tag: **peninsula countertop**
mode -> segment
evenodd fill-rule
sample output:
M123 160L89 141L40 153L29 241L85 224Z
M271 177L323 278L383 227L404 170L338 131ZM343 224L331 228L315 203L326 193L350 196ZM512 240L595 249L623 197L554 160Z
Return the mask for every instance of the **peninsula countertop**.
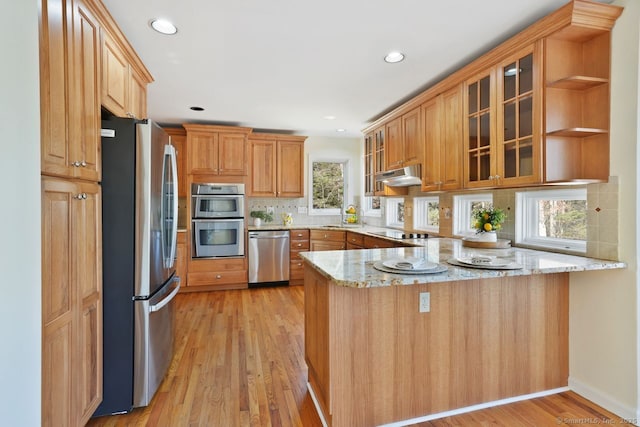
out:
M446 238L415 239L411 243L422 246L382 249L371 249L340 251L306 252L300 253L306 263L337 285L347 287L364 288L481 279L500 277L614 269L626 268L626 263L619 261L613 261L514 247L503 249L483 249L464 247L460 239ZM421 275L388 273L375 269L373 265L379 261L406 257L424 258L429 262L437 263L448 268L445 272ZM446 261L452 258L478 256L478 255L495 257L511 261L523 266L521 269L505 270L492 270L468 267L461 267L450 264Z

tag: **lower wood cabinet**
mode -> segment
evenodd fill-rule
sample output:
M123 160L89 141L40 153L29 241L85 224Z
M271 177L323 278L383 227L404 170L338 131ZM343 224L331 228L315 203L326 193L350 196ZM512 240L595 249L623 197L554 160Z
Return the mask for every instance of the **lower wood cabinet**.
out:
M364 236L363 243L364 241L364 247L368 249L375 248L387 248L400 247L404 245L400 244L397 244L393 242L388 240L370 236Z
M191 259L188 263L187 284L185 287L185 291L202 290L242 289L248 287L247 265L246 258L224 258L222 259Z
M42 425L85 425L102 399L102 325L101 206L100 187L97 183L81 182L44 177L42 181L42 355Z
M290 231L290 272L289 285L303 285L304 281L304 267L302 258L299 255L300 252L309 251L310 245L309 237L310 233L308 229L295 229Z
M347 231L346 234L346 249L348 250L357 249L361 249L365 248L364 243L364 236L363 234Z
M313 251L340 250L346 249L345 236L345 231L333 230L310 230L310 250Z

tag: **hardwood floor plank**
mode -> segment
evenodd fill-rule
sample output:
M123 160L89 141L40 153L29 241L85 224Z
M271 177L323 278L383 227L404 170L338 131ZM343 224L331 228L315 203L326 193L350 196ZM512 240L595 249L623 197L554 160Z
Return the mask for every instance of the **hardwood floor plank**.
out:
M304 287L286 287L179 294L176 298L176 324L175 355L166 377L149 407L136 409L129 414L91 419L88 427L155 426L180 427L184 426L223 427L271 426L322 427L307 388L307 369L304 357ZM415 425L436 427L449 426L543 426L570 425L572 420L590 418L602 420L610 419L621 425L619 418L572 392L568 392L440 419Z

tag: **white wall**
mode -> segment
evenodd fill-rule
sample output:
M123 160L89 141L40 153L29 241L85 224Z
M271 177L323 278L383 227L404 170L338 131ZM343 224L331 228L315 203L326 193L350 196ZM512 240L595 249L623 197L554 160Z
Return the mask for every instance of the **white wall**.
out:
M619 177L619 258L628 263L628 269L608 272L595 272L575 273L571 275L570 300L570 385L577 392L621 416L638 419L638 399L638 270L637 255L639 202L638 195L638 167L640 163L637 149L639 130L638 102L639 98L639 46L640 2L636 0L618 0L613 3L626 8L615 25L612 36L611 119L611 175Z
M0 223L3 227L0 266L2 274L0 300L0 343L2 349L0 359L0 424L10 426L40 426L41 321L40 172L38 33L37 1L3 1L3 10L0 16L0 49L4 63L0 70L0 147L0 192L1 196Z

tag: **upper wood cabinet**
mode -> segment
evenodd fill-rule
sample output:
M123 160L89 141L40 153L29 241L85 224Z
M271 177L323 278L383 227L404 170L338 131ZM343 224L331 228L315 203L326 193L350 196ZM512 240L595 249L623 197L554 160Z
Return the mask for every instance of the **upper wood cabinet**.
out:
M577 180L606 181L609 175L609 157L610 31L595 32L585 35L570 27L545 40L545 120L546 124L545 165L545 182L557 182Z
M390 121L385 124L386 148L386 171L420 163L422 159L421 157L423 141L422 129L422 125L420 117L420 107L417 107L402 116Z
M304 142L307 136L299 136L272 134L262 134L256 133L249 136L249 144L251 171L248 195L258 197L304 197Z
M190 197L190 191L188 187L188 183L186 169L186 129L182 128L163 128L171 137L171 143L174 147L176 151L176 157L178 181L178 197Z
M42 425L85 425L102 399L102 294L100 198L100 186L96 183L65 180L45 177L42 181L42 314L43 336L42 363Z
M151 80L150 76L146 77L134 66L127 56L125 49L112 37L107 33L103 31L102 36L102 105L113 114L120 117L146 118L147 114L146 101L146 86Z
M542 93L540 64L542 59L540 45L540 41L504 59L495 67L466 82L465 115L465 188L486 187L515 186L527 184L537 184L542 182L541 169L542 162L541 155L543 143L541 132Z
M43 1L41 11L40 43L41 119L41 169L44 174L95 181L100 181L100 159L99 155L100 139L99 70L100 59L99 40L100 24L82 1L67 2L49 2Z
M376 174L387 170L385 161L386 157L386 143L385 139L386 131L385 126L381 126L365 135L365 150L364 154L365 166L365 195L370 196L403 195L408 193L407 187L389 187L380 182L375 181Z
M424 134L424 149L422 166L422 191L430 191L453 190L462 188L462 148L463 144L462 133L463 124L462 117L462 86L457 86L422 105L422 114Z
M609 172L609 155L610 31L622 11L621 7L581 0L573 0L457 71L364 129L366 142L376 129L384 128L386 135L386 169L392 169L413 161L408 146L412 133L417 132L418 147L424 146L423 185L423 191L439 190L442 181L436 159L451 148L451 144L443 142L442 131L453 135L462 131L462 146L458 145L447 156L452 162L457 148L462 148L463 188L509 187L555 183L607 181ZM442 114L437 98L457 85L462 85L462 125L456 129ZM425 128L416 130L413 114L419 105L423 116L418 122ZM453 181L450 189L459 188L456 177L447 177ZM452 97L448 108L456 108Z
M251 130L250 128L223 126L184 124L183 126L187 132L187 174L202 174L232 176L246 176L248 172L247 137Z

